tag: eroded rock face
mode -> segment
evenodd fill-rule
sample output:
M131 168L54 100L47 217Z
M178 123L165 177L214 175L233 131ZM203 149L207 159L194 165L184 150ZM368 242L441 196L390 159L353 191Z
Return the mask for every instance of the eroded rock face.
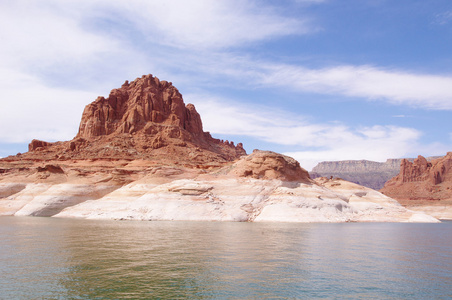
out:
M161 81L157 78L150 75L146 75L130 83L126 81L121 88L112 90L107 98L99 97L93 102L85 107L77 136L78 137L87 138L118 133L135 133L143 130L146 132L152 131L153 123L178 127L195 136L202 136L203 132L201 119L194 106L190 104L185 106L182 96L177 89L173 86L171 82Z
M64 172L64 170L60 167L62 166L54 165L46 165L43 167L37 167L37 171L40 172L45 172L56 173L63 174Z
M33 139L28 146L29 151L34 151L40 148L45 148L53 144L51 143L35 139Z
M448 152L444 157L428 162L424 157L420 156L412 163L406 160L402 160L400 167L400 173L385 184L384 188L381 191L394 198L404 200L445 200L452 199L452 152Z
M202 168L207 168L215 164L219 165L232 161L246 154L241 143L237 144L212 138L209 132L204 132L201 118L194 105L190 104L185 105L181 94L170 82L162 81L151 75L146 75L131 82L126 81L121 88L113 89L107 98L101 96L85 107L80 124L78 133L72 141L51 143L33 139L29 146L29 152L21 159L34 159L49 160L57 158L61 160L76 159L127 159L164 160L168 163L180 163Z
M311 182L308 172L305 169L301 168L299 162L292 158L275 152L255 150L253 153L235 163L230 173L239 177L248 177L256 179L263 179L265 180L276 179L284 181L300 182L307 183Z
M330 180L326 179L291 185L277 179L255 179L249 176L241 177L226 175L220 172L206 174L199 170L157 166L147 170L137 167L135 162L130 162L121 167L113 164L110 171L104 166L96 172L97 167L93 164L65 166L65 174L54 174L37 181L32 178L39 178L41 174L36 174L25 177L6 178L0 182L0 215L60 217L98 219L227 221L258 222L366 222L372 221L383 222L437 222L437 220L424 214L407 210L394 200L376 191L341 180ZM267 162L273 167L272 157ZM259 155L251 156L254 162Z
M408 182L424 182L429 183L432 185L436 185L446 181L452 181L452 152L448 152L447 155L442 158L428 162L427 159L422 156L418 156L412 163L405 159L401 161L400 169L400 173L389 182L388 185L401 185Z

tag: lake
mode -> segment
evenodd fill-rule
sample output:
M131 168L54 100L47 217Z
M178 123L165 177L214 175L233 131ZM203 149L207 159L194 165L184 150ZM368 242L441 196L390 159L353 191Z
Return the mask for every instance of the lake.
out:
M337 224L197 222L163 222L105 221L28 217L0 217L0 299L7 299L205 299L405 299L441 299L452 298L452 221L435 224L387 223L341 223Z

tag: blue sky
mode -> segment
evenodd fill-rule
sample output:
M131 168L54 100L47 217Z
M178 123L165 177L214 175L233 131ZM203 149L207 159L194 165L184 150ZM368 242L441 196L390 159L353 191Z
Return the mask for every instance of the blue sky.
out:
M84 106L100 95L107 96L110 90L145 74L152 74L175 85L183 95L186 103L193 103L202 116L205 131L211 132L214 137L242 142L249 153L256 148L280 152L293 156L309 171L318 161L330 160L363 159L383 161L388 158L442 155L452 150L452 2L448 0L367 0L291 0L269 1L233 0L177 0L155 1L58 0L0 2L0 157L27 151L27 144L34 138L50 141L69 140L75 136Z

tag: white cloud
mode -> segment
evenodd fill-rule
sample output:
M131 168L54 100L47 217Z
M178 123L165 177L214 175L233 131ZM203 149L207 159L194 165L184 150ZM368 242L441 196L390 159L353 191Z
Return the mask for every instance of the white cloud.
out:
M450 10L441 13L437 15L436 16L434 23L441 25L445 25L452 21L452 10Z
M197 99L196 106L202 117L205 129L217 134L250 136L267 142L291 146L295 150L286 154L296 158L304 168L310 170L320 161L331 160L365 159L379 161L383 161L389 158L403 157L410 153L422 134L416 129L394 126L376 126L356 128L351 128L341 123L325 124L318 124L307 122L303 116L297 116L285 111L279 111L263 106L255 106L251 107L233 102L227 99L217 99L200 95L188 95L187 99Z
M348 96L363 100L383 101L397 105L405 105L422 108L452 110L452 76L423 74L400 70L390 70L379 67L343 65L316 69L296 65L272 63L249 57L240 52L228 53L224 49L278 37L316 31L308 17L302 20L285 17L281 11L268 6L259 5L253 1L225 0L209 0L189 1L179 0L155 1L133 0L129 1L83 0L71 0L65 1L47 0L34 3L27 1L4 2L0 4L0 38L2 42L0 49L0 65L7 69L33 74L39 77L48 74L57 78L72 75L75 81L86 80L101 81L112 74L126 78L152 72L160 76L168 75L173 82L184 70L205 80L214 77L216 84L231 80L250 86L261 86L288 87L296 91ZM174 47L156 50L161 43ZM301 0L308 4L322 1Z
M265 73L261 77L262 84L270 84L290 87L295 89L326 94L337 94L354 97L361 97L366 99L383 101L398 105L406 105L430 109L447 110L452 110L452 76L446 76L423 74L419 74L396 70L386 70L370 66L340 66L321 69L309 69L302 67L283 65L268 65Z
M78 20L55 8L50 8L51 3L38 3L19 1L7 1L0 5L0 35L2 42L0 53L2 65L13 68L44 69L54 65L73 65L79 63L85 64L92 61L87 61L106 52L110 52L119 46L114 40L91 33L83 29Z
M133 79L151 71L161 77L168 73L168 80L177 80L180 72L172 70L186 68L196 72L197 63L193 60L185 62L187 57L201 61L206 68L215 57L204 58L199 49L216 49L238 46L284 35L305 33L308 29L304 21L284 17L270 7L259 5L252 1L227 0L223 1L211 0L189 1L178 0L160 1L141 1L70 0L66 1L48 0L35 2L17 0L0 2L0 88L2 95L0 102L0 139L4 142L27 142L33 138L48 140L66 140L72 138L76 132L83 107L101 93L108 93L109 89L118 86L117 80ZM164 47L153 52L163 43L177 48Z
M163 79L184 81L188 85L201 83L241 85L245 88L267 86L326 94L335 94L431 109L452 109L452 76L419 74L401 70L387 70L382 67L345 65L318 69L294 65L272 63L247 56L237 50L242 46L278 37L315 32L316 28L308 18L300 19L289 18L270 6L258 5L256 1L180 0L156 1L133 0L129 1L83 0L47 0L38 2L28 1L4 1L0 3L0 87L2 94L0 104L0 139L4 142L27 142L34 138L49 140L67 140L75 135L84 105L95 99L99 92L91 93L92 86L107 92L105 85L99 86L99 81L111 88L118 86L115 81L102 79L114 74L122 80L134 78L146 73L152 72ZM252 136L267 142L296 147L302 150L292 154L303 162L358 157L376 160L404 155L419 138L420 132L409 128L387 126L353 129L344 124L313 124L303 117L264 107L248 107L237 104L226 106L193 96L207 130L220 134ZM94 83L78 89L64 87L71 85L58 80L63 76L68 80L80 81L93 79ZM55 86L44 80L45 74L56 73ZM300 0L306 3L323 2L314 0ZM197 77L189 78L184 72Z
M355 131L349 127L349 133L352 137L352 139L345 140L339 143L329 145L323 149L318 149L314 151L295 151L286 153L299 161L308 170L312 169L318 162L323 161L351 160L362 159L377 161L384 161L389 158L405 157L411 155L414 144L417 146L421 133L414 129L395 126L375 126ZM364 136L359 134L365 132Z
M14 9L13 17L22 15L17 11L23 10L25 15L33 17L24 24L40 24L32 21L36 18L46 18L37 28L51 28L45 22L59 22L62 27L58 30L62 32L75 24L87 30L94 30L114 36L121 39L138 38L157 44L163 44L177 48L192 49L218 49L241 46L281 36L306 34L316 30L309 18L294 18L283 15L281 9L251 0L197 0L193 1L181 0L151 1L140 0L118 1L96 0L69 0L65 1L51 0L40 1L34 5L28 1L19 1L15 4L8 4L3 7L6 15ZM95 46L96 42L92 45L80 44L74 45L77 50L82 46ZM61 36L63 40L72 38L67 36ZM56 40L49 34L52 43ZM4 23L10 23L10 19L6 19ZM16 30L20 30L22 26L18 26ZM54 27L51 32L55 31Z
M189 66L195 66L198 72L209 76L204 78L213 78L217 83L226 84L227 80L219 80L221 74L230 80L229 84L234 85L238 84L254 88L259 87L288 88L296 92L304 92L343 96L349 97L349 101L378 101L396 105L433 110L452 110L452 75L444 75L426 74L394 69L386 69L379 67L363 65L359 66L343 65L316 69L303 67L299 65L279 64L261 60L256 60L246 56L232 55L225 53L207 54L203 52L203 56L183 56L186 60L190 61Z
M0 88L2 95L0 102L0 140L4 143L27 143L36 138L50 141L70 139L76 134L82 111L86 104L94 100L97 94L79 88L69 88L74 82L87 81L93 76L87 70L99 64L98 60L114 53L119 54L117 41L84 30L78 19L73 16L71 12L60 9L51 1L34 2L26 1L3 1L0 5L0 38L2 45L0 49ZM52 73L57 75L48 82L43 78Z
M232 81L231 85L239 84L254 88L288 88L294 91L343 96L349 97L349 101L378 101L391 104L431 110L452 110L452 75L442 75L418 73L405 70L387 69L380 67L361 65L356 66L350 65L343 65L321 68L308 68L300 65L290 64L280 64L262 60L258 60L245 56L233 55L226 53L215 53L196 57L186 56L192 66L196 66L198 71L211 76L218 82L224 84L225 80L217 80L221 74Z
M4 143L28 143L34 138L50 141L65 140L74 137L78 130L78 127L84 106L91 101L95 99L96 94L87 92L74 90L69 90L47 87L33 77L24 75L19 73L9 73L5 77L5 73L0 71L0 81L2 84L2 99L0 102L0 140Z
M131 0L133 1L113 2L109 1L105 2L98 1L99 4L106 4L124 17L149 38L156 39L157 43L162 43L181 48L199 49L210 48L216 49L239 46L280 36L295 34L305 34L314 30L307 20L302 20L283 16L270 6L259 4L253 1L233 0L203 0L189 1L183 0L149 1Z

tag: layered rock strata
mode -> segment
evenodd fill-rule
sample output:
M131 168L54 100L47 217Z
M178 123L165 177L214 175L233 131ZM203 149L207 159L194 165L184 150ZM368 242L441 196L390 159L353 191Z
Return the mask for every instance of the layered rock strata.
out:
M27 173L18 171L0 180L0 215L62 217L96 219L158 220L204 220L208 221L289 222L438 222L435 218L408 210L392 199L378 192L343 180L320 178L315 181L309 179L306 172L291 158L271 152L255 151L250 155L213 172L195 168L159 165L151 166L144 161L96 162L82 161L64 165L54 165L32 170Z

